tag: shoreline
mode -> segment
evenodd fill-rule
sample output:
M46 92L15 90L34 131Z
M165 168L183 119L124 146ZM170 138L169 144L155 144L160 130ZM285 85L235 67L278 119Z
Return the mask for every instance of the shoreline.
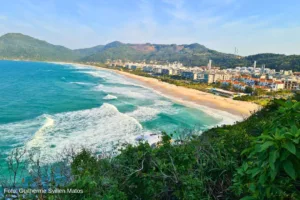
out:
M150 89L152 89L160 93L161 95L174 100L190 107L202 106L207 107L218 110L224 111L243 118L248 117L254 112L256 112L260 107L256 104L248 102L234 100L227 98L208 93L193 89L175 85L158 80L158 79L140 76L126 72L115 70L107 70L113 71L128 78L135 80L139 82L144 86ZM97 68L103 69L107 69L99 67Z
M48 63L77 65L82 67L87 66L92 67L97 69L110 71L118 74L130 79L138 82L142 86L152 90L157 93L167 98L179 103L193 108L197 108L205 112L205 108L213 109L208 113L212 115L217 115L215 111L220 112L224 111L223 115L218 114L219 116L226 117L234 118L235 121L239 121L243 120L247 118L260 109L260 106L254 103L244 101L240 101L227 98L208 93L193 89L174 85L169 83L163 82L155 78L149 77L140 76L126 72L113 69L105 68L93 65L77 63L65 62L50 62Z

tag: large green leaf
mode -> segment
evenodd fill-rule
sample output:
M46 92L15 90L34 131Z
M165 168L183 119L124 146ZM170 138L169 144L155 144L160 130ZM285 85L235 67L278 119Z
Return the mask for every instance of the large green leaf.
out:
M288 160L284 162L283 165L285 171L291 178L296 179L296 175L295 170L291 161Z
M275 166L274 165L276 161L276 160L279 156L279 154L277 150L275 151L271 151L269 155L269 160L270 168L273 170L275 170Z
M295 155L296 153L296 148L294 144L290 141L288 141L284 143L283 146L283 147L293 154Z
M268 142L263 143L260 148L260 151L258 152L261 152L269 148L269 147L274 145L274 142L270 141L266 141Z

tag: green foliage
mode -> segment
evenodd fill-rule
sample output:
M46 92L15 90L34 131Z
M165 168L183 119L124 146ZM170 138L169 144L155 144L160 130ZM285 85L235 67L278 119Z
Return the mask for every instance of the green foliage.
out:
M71 166L72 174L75 176L82 176L82 175L87 173L90 174L98 173L97 160L96 158L92 156L92 154L89 150L85 149L83 149L80 153L76 155L75 159L73 161Z
M257 104L261 106L267 106L271 100L271 98L261 98L257 96L253 95L243 95L245 96L240 96L232 98L235 100L245 101L249 101Z
M248 86L245 88L245 93L250 94L253 92L253 88Z
M265 90L258 88L254 90L253 94L256 96L265 95L267 92Z
M74 50L74 52L82 56L83 57L89 56L94 54L100 51L104 48L104 45L97 45L97 46L89 48L79 49Z
M229 84L223 84L221 87L222 89L227 90L231 90L232 88L232 83L227 83Z
M208 141L202 140L195 140L188 142L182 142L175 145L171 143L171 137L163 133L162 141L157 148L150 147L148 143L141 142L138 146L134 146L130 145L121 150L121 154L114 158L97 160L90 152L83 150L75 159L72 165L72 170L75 174L75 180L67 187L84 189L85 193L81 195L74 195L70 194L65 198L80 199L200 199L209 199L224 198L229 191L228 188L231 184L231 180L236 164L231 156L225 154L219 149L211 145ZM83 162L91 167L83 166Z
M287 70L300 71L300 56L298 55L292 55L288 56L280 54L276 54L266 53L265 54L261 54L253 55L245 57L245 59L250 63L254 63L252 62L256 61L261 64L266 64L267 67L278 70Z
M14 33L10 33L12 34L7 34L0 37L0 59L13 59L30 60L53 61L72 61L80 58L79 54L75 53L71 50L62 46L53 45L41 40L36 39L25 35Z
M285 102L281 101L276 102L282 105L274 114L276 115L270 123L266 125L263 134L253 139L250 147L243 151L243 155L248 157L237 171L234 178L234 183L233 187L237 194L248 194L248 197L255 199L296 199L299 197L300 193L298 189L300 178L300 145L299 141L300 137L300 103L298 102L294 103L290 101Z

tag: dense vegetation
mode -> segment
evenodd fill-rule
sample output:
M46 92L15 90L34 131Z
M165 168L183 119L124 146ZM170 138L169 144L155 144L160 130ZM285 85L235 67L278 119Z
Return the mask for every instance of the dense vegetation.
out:
M172 141L170 136L163 134L162 141L155 149L143 141L138 146L128 145L122 146L120 155L114 156L107 155L103 152L97 155L86 149L73 156L69 170L69 175L65 184L57 183L52 178L40 185L42 177L33 179L38 181L35 186L50 188L57 187L64 188L83 189L84 193L78 194L67 194L43 195L44 199L134 199L249 199L299 199L300 195L300 102L293 100L274 100L273 102L244 121L237 124L214 128L205 132L200 136L187 136L180 140Z
M108 59L114 60L117 59L136 61L138 60L141 61L145 60L148 61L154 60L162 62L173 62L177 61L181 62L185 65L188 66L207 65L209 59L213 59L214 63L220 66L230 66L225 62L230 62L230 65L236 65L243 64L240 59L238 59L235 55L222 53L209 49L204 46L199 44L183 45L174 45L176 44L169 45L147 44L141 45L137 48L135 44L126 44L118 42L114 42L105 46L105 48L95 54L81 60L85 61L104 62ZM111 44L118 44L112 46Z
M91 55L92 55L100 51L104 48L104 45L99 45L91 48L77 49L73 51L76 52L76 53L81 55L81 57L85 57Z
M257 89L253 91L251 91L252 95L248 95L235 97L233 98L234 100L247 101L253 102L258 104L262 106L266 106L269 102L275 98L276 99L287 99L293 96L293 92L289 90L283 90L273 91L269 91L269 92L262 89Z
M41 40L36 39L22 34L14 33L16 34L7 34L0 37L0 59L14 59L29 60L52 61L70 61L78 59L78 54L69 49L62 46L53 45Z
M298 55L292 55L288 56L280 54L272 54L268 53L270 54L259 54L246 57L245 58L249 63L253 63L255 60L259 63L262 64L266 64L266 68L267 67L278 70L287 70L300 71L300 56Z
M127 44L119 42L113 42L106 45L99 45L91 48L72 50L61 46L53 45L43 41L21 34L14 34L10 33L0 37L0 59L11 59L61 61L99 62L105 63L108 59L115 60L117 59L135 61L145 61L149 62L155 60L160 63L173 62L178 61L182 63L186 66L206 66L209 59L213 59L213 65L223 68L241 66L251 66L256 59L258 66L266 63L266 67L279 70L283 69L286 70L300 71L300 56L295 55L289 56L278 54L260 54L244 57L219 52L208 48L202 45L196 43L187 45L179 45L173 44L169 45L153 44Z

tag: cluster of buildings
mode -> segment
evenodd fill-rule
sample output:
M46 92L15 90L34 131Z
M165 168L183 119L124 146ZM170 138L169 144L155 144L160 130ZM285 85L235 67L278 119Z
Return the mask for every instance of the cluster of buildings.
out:
M191 67L186 67L182 64L178 62L170 63L162 65L155 62L148 64L144 62L137 63L131 62L123 62L120 60L115 61L110 61L107 63L111 66L116 66L123 67L130 70L140 70L150 74L154 76L164 76L164 75L180 77L180 78L197 82L210 84L219 82L223 85L231 84L232 87L239 91L244 91L248 87L255 89L259 88L264 90L271 91L275 91L284 89L289 90L300 90L300 73L296 72L280 70L279 72L272 69L266 68L264 64L262 67L257 67L256 60L251 67L241 67L222 69L212 66L212 60L209 60L207 66Z

